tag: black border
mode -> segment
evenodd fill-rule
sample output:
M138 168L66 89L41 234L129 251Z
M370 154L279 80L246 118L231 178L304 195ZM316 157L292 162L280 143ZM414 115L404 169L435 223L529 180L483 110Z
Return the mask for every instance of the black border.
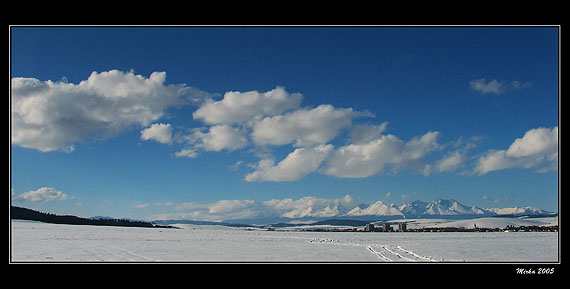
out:
M566 58L562 57L562 53L565 43L566 26L559 24L538 25L534 24L503 24L499 22L489 25L464 24L470 20L465 18L454 25L440 24L361 24L311 24L310 21L300 25L284 24L195 24L187 25L169 24L165 25L145 24L141 25L123 24L119 21L115 21L113 25L105 25L97 24L93 25L39 24L17 24L9 25L9 53L11 57L11 39L12 27L30 26L49 27L57 26L74 27L177 27L182 26L223 27L364 27L388 26L393 27L512 27L524 26L559 27L559 118L558 122L559 128L558 200L560 230L558 234L559 262L548 262L523 263L509 262L474 262L458 263L454 262L432 263L382 263L360 262L159 262L155 263L125 262L105 262L99 263L77 262L12 262L11 257L11 222L9 217L10 227L10 251L9 264L16 268L27 270L30 266L47 274L53 271L68 270L70 265L79 270L85 269L97 271L104 270L110 272L116 269L122 270L127 266L135 265L135 269L143 272L156 270L157 266L166 271L174 269L172 265L176 265L176 270L187 268L189 264L191 269L196 269L194 265L198 265L207 271L222 269L236 272L234 266L228 269L228 265L241 265L245 270L265 274L269 274L278 280L283 278L273 270L284 270L289 273L297 272L299 277L308 277L313 269L324 270L336 274L345 274L347 279L357 278L362 279L370 278L375 279L379 276L394 274L398 275L405 271L404 282L412 278L428 278L425 280L445 280L447 276L463 277L475 280L494 278L530 280L555 278L560 280L563 275L564 255L566 251L562 249L563 231L562 226L563 212L561 189L561 140L560 135L562 108L562 90L564 73L563 69ZM554 268L554 274L538 274L538 268ZM535 274L520 274L516 272L518 268L535 271ZM356 270L359 274L346 273L348 268ZM9 79L12 74L10 60L9 62ZM342 275L336 275L341 280L345 280ZM106 269L110 264L114 268L110 270ZM237 272L243 279L242 272ZM11 97L10 99L10 116L11 114ZM10 170L11 168L11 153L10 156ZM9 87L11 94L11 81Z

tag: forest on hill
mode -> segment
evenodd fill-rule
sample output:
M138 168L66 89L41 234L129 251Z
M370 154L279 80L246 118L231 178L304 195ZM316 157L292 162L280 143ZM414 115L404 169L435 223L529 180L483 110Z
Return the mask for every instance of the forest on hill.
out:
M174 228L176 227L165 225L159 225L143 221L122 219L115 219L111 218L97 219L83 218L71 215L58 215L36 211L31 209L21 207L11 206L10 215L12 219L28 220L59 224L80 225L110 226L135 227L146 227L153 228L157 227L162 228Z

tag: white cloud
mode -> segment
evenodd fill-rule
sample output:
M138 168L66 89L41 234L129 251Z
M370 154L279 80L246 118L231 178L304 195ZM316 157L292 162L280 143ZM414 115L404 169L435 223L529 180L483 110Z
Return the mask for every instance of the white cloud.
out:
M439 132L428 132L420 137L415 137L406 143L405 148L404 159L417 160L422 158L428 153L438 149L438 145L437 140L440 134Z
M220 151L225 149L229 151L233 151L245 147L248 143L245 132L237 128L232 127L228 125L216 125L209 128L207 134L197 130L191 135L186 138L192 143L196 143L194 147L203 149L206 151Z
M77 84L63 82L43 81L33 78L12 78L12 144L45 152L58 150L72 151L74 143L92 138L103 139L114 136L134 125L146 126L162 117L166 108L182 104L186 101L182 97L194 92L184 85L164 85L166 72L153 72L148 79L130 72L112 71L98 73L94 71L87 79Z
M383 135L379 138L375 139L363 144L352 144L338 148L332 155L323 171L328 175L344 178L359 178L368 177L383 172L386 165L398 162L399 157L403 152L404 142L393 135Z
M518 138L511 144L507 150L490 150L478 159L474 172L481 175L494 171L510 168L529 168L538 167L538 171L543 172L557 169L558 161L558 126L551 129L542 127L533 129L526 132L522 138Z
M318 169L321 164L330 154L334 148L331 144L327 145L321 145L310 148L300 148L296 149L280 162L276 165L274 165L274 159L264 159L259 162L256 167L256 171L249 174L244 179L249 182L258 181L271 181L275 182L288 181L294 181L302 178Z
M197 155L196 151L193 149L183 149L175 153L175 157L182 157L191 158L195 158Z
M161 123L157 124L152 124L151 127L145 129L141 131L141 140L154 140L161 143L166 144L170 144L172 141L172 128L170 124L164 124Z
M14 201L21 202L29 201L32 202L47 202L57 200L67 200L71 198L69 196L53 188L47 187L43 187L33 191L29 191L21 194L14 199Z
M504 82L499 82L498 80L494 79L493 80L488 82L487 83L485 79L478 79L470 81L470 88L483 94L491 93L498 94L502 93L504 91L505 87L505 86Z
M516 81L512 81L510 85L511 89L517 90L519 89L526 88L532 86L532 83L530 82L522 82L518 81L514 80Z
M455 170L461 163L463 163L465 158L463 154L457 151L454 152L449 154L444 157L435 164L436 168L439 172L443 172Z
M165 205L173 208L174 213L151 216L152 220L161 219L186 219L216 221L260 217L278 217L291 218L314 217L328 217L345 214L355 207L356 203L353 197L349 195L345 195L344 197L336 199L317 198L310 196L295 200L289 198L280 200L274 199L260 203L252 200L222 200L212 203L196 203L192 202L175 204L170 203Z
M193 202L179 203L167 203L166 206L172 207L175 213L162 214L151 216L151 219L155 220L178 219L203 220L206 221L219 221L235 219L250 218L256 217L263 213L263 209L259 203L251 200L221 200L214 203L197 203Z
M506 156L518 158L544 154L557 154L558 150L558 126L551 129L547 128L538 128L527 131L522 138L517 138L510 146L506 152Z
M150 205L150 203L146 202L148 203L138 203L133 206L133 208L140 209L144 209L149 207Z
M380 125L367 125L369 124L361 125L355 125L351 130L349 134L350 142L354 144L361 144L366 143L372 140L379 138L386 129L388 122L385 122Z
M258 144L265 145L283 145L295 142L294 146L308 146L324 144L337 136L342 129L349 128L352 124L352 118L354 115L352 108L344 109L339 109L335 108L331 105L320 105L313 109L299 109L287 114L264 118L264 119L254 125L252 135L253 140Z
M232 91L225 93L224 98L219 101L207 101L197 110L193 114L194 119L200 119L208 124L223 124L242 123L266 116L276 115L298 107L303 98L302 94L296 93L290 94L282 87L277 87L270 91L263 93L256 91L242 92Z
M243 162L244 161L239 160L241 161L238 161L229 167L230 169L230 170L234 171L238 170Z
M508 90L518 90L524 88L530 87L532 84L529 82L521 82L516 80L511 82L504 81L500 81L496 79L494 79L488 82L484 79L478 79L470 81L470 88L475 91L485 94L491 93L495 94L499 94L503 93Z
M231 152L248 146L247 133L244 129L236 128L226 125L216 125L208 128L207 132L202 132L203 128L197 128L191 129L191 133L185 135L182 133L177 133L173 139L177 142L184 143L187 147L175 153L175 157L181 157L194 158L198 156L199 152L208 151L214 151L218 152L224 150Z
M351 144L338 148L332 155L324 168L325 174L343 178L363 178L382 173L388 165L395 171L402 168L411 168L419 171L425 174L429 174L430 167L423 162L423 158L429 153L438 148L437 139L440 132L429 132L419 137L415 137L406 143L393 135L383 135L366 143L356 144Z
M231 212L240 211L244 211L242 210L250 208L256 203L251 200L220 200L215 203L208 206L208 214L221 214L226 215Z
M281 217L292 218L315 217L331 217L344 214L346 213L355 206L355 201L353 197L349 195L345 195L343 198L335 199L330 199L311 197L305 197L298 200L288 199L278 200L274 199L263 203L267 210L273 212L273 214Z
M516 159L506 157L505 150L490 150L482 156L479 159L474 170L475 173L482 175L492 171L505 169L515 167L516 165Z

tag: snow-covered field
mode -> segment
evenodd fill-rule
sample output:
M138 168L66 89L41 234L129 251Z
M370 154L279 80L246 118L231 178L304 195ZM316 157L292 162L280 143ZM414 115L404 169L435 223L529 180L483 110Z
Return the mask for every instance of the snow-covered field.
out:
M508 226L551 226L558 225L558 216L554 217L531 218L525 217L491 217L461 220L439 219L402 219L391 221L393 223L406 222L409 229L413 229L433 227L437 228L440 227L451 227L473 229L475 226L481 228L504 228Z
M13 220L11 226L11 262L40 262L173 262L358 262L542 262L558 262L558 233L544 232L442 233L389 233L269 231L213 226L177 225L183 229L142 228L62 225L27 221Z

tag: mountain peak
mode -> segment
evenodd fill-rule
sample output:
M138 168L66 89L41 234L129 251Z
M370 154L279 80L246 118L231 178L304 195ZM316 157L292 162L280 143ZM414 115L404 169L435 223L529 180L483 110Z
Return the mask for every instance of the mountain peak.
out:
M379 200L373 203L365 203L357 204L353 201L347 202L328 203L322 204L313 202L300 206L292 206L288 203L286 208L274 215L269 214L261 215L247 219L238 219L240 223L247 222L254 222L258 224L266 219L279 219L279 222L290 222L296 220L320 220L334 218L341 218L365 220L391 219L404 218L410 219L423 218L453 218L458 219L467 218L488 217L506 215L526 216L535 215L546 215L550 213L533 207L522 207L495 209L485 209L474 206L467 206L454 199L437 198L428 202L417 200L412 201L399 206ZM224 219L228 222L235 222L237 219Z
M405 216L402 212L392 204L388 205L381 201L377 201L366 208L362 210L360 207L356 207L344 215L347 216L363 216L367 215L378 216Z
M428 203L420 201L416 201L404 204L399 209L409 217L416 217L428 215L429 216L446 216L469 215L482 215L489 214L485 210L474 206L468 207L453 199L448 199L438 198Z
M552 212L547 211L534 207L529 206L525 207L521 207L515 206L516 207L508 208L485 208L485 210L489 211L498 215L540 215L551 214Z
M325 207L318 207L310 206L293 210L280 216L289 219L305 218L310 217L314 218L357 217L393 217L416 218L432 218L436 217L449 218L459 218L464 216L475 217L506 215L535 215L548 214L549 212L533 207L520 207L497 209L480 208L475 206L467 206L454 199L437 198L429 202L426 202L418 200L412 201L396 207L393 203L389 204L379 200L371 204L359 204L352 208L346 206L341 208L339 205L329 205Z

